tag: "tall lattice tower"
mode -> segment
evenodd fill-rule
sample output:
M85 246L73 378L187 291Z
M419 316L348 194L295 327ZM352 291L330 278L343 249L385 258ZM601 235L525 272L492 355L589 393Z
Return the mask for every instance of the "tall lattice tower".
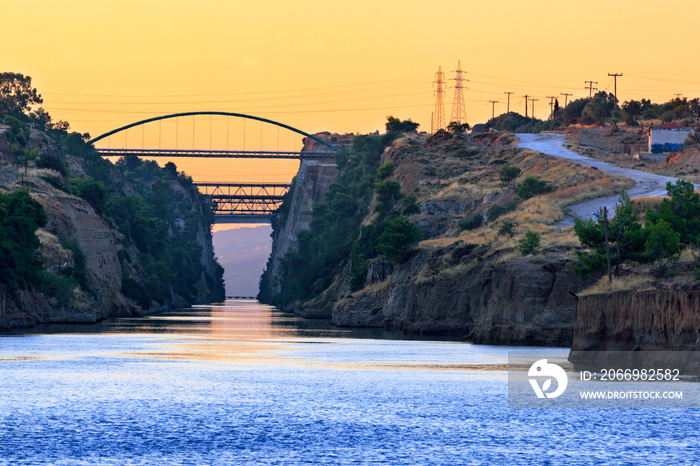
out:
M467 72L461 69L461 63L459 60L457 70L455 70L456 75L455 79L455 90L451 113L451 117L450 122L455 122L458 124L467 123L466 109L463 92L464 87L463 82L467 81L462 75Z
M433 118L433 132L437 132L441 129L446 129L443 94L444 96L446 83L444 79L444 74L439 66L439 70L436 73L436 80L432 83L436 85L436 100Z

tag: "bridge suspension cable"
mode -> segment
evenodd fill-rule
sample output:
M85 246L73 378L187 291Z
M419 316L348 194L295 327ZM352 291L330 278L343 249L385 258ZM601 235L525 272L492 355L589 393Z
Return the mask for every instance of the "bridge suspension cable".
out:
M179 117L203 115L216 115L242 118L244 125L244 150L245 148L245 121L248 119L275 125L289 130L302 135L315 141L325 146L334 151L340 150L331 144L315 136L291 126L269 119L255 116L231 112L209 111L203 111L199 112L185 112L166 115L145 119L126 125L98 136L87 142L94 143L121 131L126 131L130 128L152 122L157 121L174 118L176 119L176 148L179 148L178 134L179 132Z

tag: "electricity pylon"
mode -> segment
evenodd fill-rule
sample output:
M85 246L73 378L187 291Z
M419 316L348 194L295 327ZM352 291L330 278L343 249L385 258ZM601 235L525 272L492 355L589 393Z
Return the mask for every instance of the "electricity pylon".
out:
M455 90L451 113L451 117L450 121L458 124L467 123L466 109L463 92L464 87L462 82L467 81L462 75L467 72L461 69L461 63L459 60L457 70L455 70L456 76L453 80L455 80Z
M445 129L446 127L443 96L445 92L445 85L444 74L439 66L439 70L436 73L436 79L433 84L436 84L436 100L434 113L433 132L437 132L441 129Z

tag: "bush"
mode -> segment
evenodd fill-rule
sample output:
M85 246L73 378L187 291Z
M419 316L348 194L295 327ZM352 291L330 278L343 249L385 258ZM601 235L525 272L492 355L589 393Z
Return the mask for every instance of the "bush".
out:
M375 191L377 194L377 211L383 214L388 213L396 202L398 200L402 197L400 182L393 180L384 180L375 184Z
M514 182L521 173L521 169L517 167L513 166L503 166L499 171L499 178L503 187L505 187ZM515 188L515 186L512 187Z
M518 223L516 222L506 220L502 224L498 231L499 236L500 235L506 235L511 237L515 234Z
M40 246L40 242L36 235L36 230L45 226L48 220L41 205L24 190L20 190L7 194L0 193L0 282L8 285L13 298L17 298L17 291L41 284L42 279L43 265L35 252Z
M466 219L461 219L458 224L460 231L465 230L473 230L482 226L484 222L483 221L483 215L478 213L477 213Z
M534 253L540 244L541 235L539 233L529 230L526 233L525 238L519 241L519 249L520 253L524 255L528 255Z
M533 197L551 192L555 189L553 186L544 181L539 180L534 177L526 177L525 180L517 185L517 192L518 196L525 200L529 199Z
M379 252L393 262L401 263L406 261L410 255L411 246L423 236L421 230L412 223L405 217L398 217L391 221L378 239L378 244L377 248Z
M409 215L419 213L420 209L416 201L418 201L414 195L408 195L402 199L402 203L403 215Z
M59 157L54 156L50 155L44 155L36 160L36 167L41 168L52 169L58 172L63 176L66 176L67 172L66 166L64 161Z
M419 127L419 123L416 123L409 119L401 121L400 119L392 116L387 116L386 129L387 133L402 133L415 130Z
M394 168L394 164L393 162L389 160L377 169L377 177L381 180L383 180L387 178L391 175Z
M517 199L510 201L503 206L497 205L490 208L488 213L487 218L489 222L495 221L498 217L514 210L518 206L519 202Z

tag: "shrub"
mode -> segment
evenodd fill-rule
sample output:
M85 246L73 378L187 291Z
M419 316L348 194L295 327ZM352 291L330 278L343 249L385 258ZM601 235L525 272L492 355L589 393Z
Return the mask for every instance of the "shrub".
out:
M418 201L414 195L408 195L402 199L402 203L403 215L409 215L414 214L420 212L420 209L416 201Z
M534 253L540 244L541 235L539 233L529 230L526 233L525 238L519 241L519 251L524 255L528 255Z
M52 169L58 172L63 176L66 176L67 171L65 163L60 157L49 155L44 155L36 160L36 167L41 168Z
M499 171L499 178L503 187L505 187L514 182L521 173L521 169L517 167L513 166L503 166ZM512 187L515 188L515 186Z
M377 177L381 180L388 178L391 175L394 168L394 163L390 160L389 160L377 169Z
M551 192L555 189L553 186L544 181L539 180L534 177L526 177L523 182L517 184L517 192L518 196L525 200L529 199L533 197Z
M507 235L511 237L515 234L518 224L519 223L507 220L502 223L502 224L498 231L499 236L500 235Z
M483 214L477 213L466 219L461 219L458 224L460 231L465 230L473 230L482 226L483 224Z
M510 201L503 206L499 205L494 206L490 208L488 213L487 218L489 222L495 221L498 217L514 210L518 206L519 202L517 199Z

